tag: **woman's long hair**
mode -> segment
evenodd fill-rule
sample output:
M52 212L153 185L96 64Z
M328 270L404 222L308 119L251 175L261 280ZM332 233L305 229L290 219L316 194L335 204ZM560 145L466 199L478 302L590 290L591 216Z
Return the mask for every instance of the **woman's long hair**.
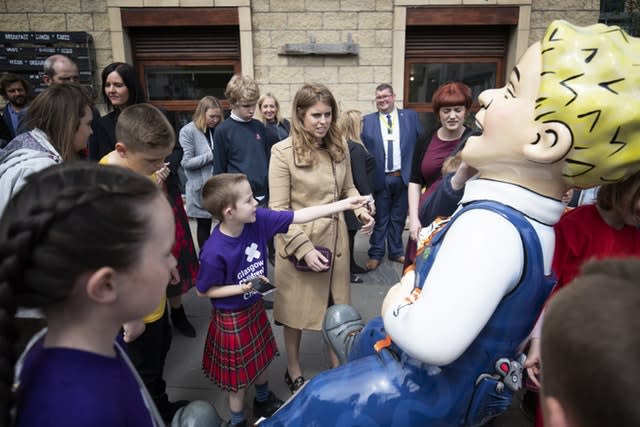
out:
M79 85L71 83L53 84L35 98L29 107L27 124L30 129L37 128L44 132L53 146L65 161L78 158L73 142L82 118L86 114L87 108L92 109L93 104L86 90Z
M301 167L311 166L316 160L316 150L323 147L327 149L332 159L337 162L343 161L346 155L346 146L340 134L337 124L337 120L339 112L337 104L333 95L327 87L318 83L304 84L297 92L293 100L291 133L294 156L296 166ZM304 118L308 109L314 106L318 102L324 103L330 107L332 114L331 121L328 132L323 139L322 145L319 145L312 133L308 132L304 127Z
M221 116L220 121L218 125L224 121L223 112L222 108L217 98L210 96L205 96L200 100L192 117L192 120L198 129L203 132L207 132L206 117L206 111L210 109L219 109Z
M102 94L104 102L110 108L116 108L112 104L107 94L105 93L104 88L106 84L107 77L114 71L121 77L128 90L128 98L126 106L117 107L117 109L121 110L130 105L141 103L146 101L143 89L136 72L133 66L127 63L115 62L108 65L103 69L101 77L102 79Z
M352 109L341 114L338 120L338 126L339 130L346 141L352 141L364 145L361 139L362 123L362 113L358 110Z

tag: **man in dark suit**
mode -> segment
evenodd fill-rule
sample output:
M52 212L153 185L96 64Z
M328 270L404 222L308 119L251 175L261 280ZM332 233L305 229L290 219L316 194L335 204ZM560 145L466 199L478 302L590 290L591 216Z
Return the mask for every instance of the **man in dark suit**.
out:
M416 111L395 108L396 96L390 84L380 84L375 90L375 101L378 112L363 116L363 127L361 139L376 161L376 169L374 187L374 197L376 205L375 227L370 239L369 258L366 266L369 271L377 268L385 254L385 245L387 246L389 259L400 263L404 262L404 251L402 236L408 210L407 190L414 148L417 137L422 133L422 128Z
M5 99L6 103L3 111L2 118L4 122L4 131L9 133L5 136L3 146L20 133L27 129L22 129L20 124L28 106L30 91L30 86L27 80L18 74L7 73L0 80L0 94Z

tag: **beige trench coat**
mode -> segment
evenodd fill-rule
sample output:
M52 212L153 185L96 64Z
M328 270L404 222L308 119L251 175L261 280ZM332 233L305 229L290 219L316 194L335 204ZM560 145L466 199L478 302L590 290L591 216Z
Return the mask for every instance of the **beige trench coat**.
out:
M274 316L276 321L296 329L320 330L324 314L328 306L330 292L336 304L350 304L350 281L348 236L343 214L339 213L331 217L321 218L305 224L291 224L287 233L275 235L276 256L274 282L278 289L275 295ZM269 169L270 207L276 210L293 210L328 203L359 194L353 183L348 149L345 144L345 158L342 162L333 164L327 150L317 150L318 159L312 167L297 167L294 163L291 137L273 145ZM332 251L332 267L326 272L302 272L295 269L288 257L292 255L301 260L315 246L325 246ZM358 208L355 215L363 213L365 208Z

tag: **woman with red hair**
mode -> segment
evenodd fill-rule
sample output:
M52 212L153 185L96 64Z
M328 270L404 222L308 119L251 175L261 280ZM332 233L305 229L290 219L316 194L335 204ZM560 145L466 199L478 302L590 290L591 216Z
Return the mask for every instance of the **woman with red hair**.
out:
M414 150L410 180L408 187L409 240L405 256L405 268L415 261L416 243L417 238L422 225L419 219L419 209L429 196L438 186L442 177L441 170L444 160L462 148L462 142L471 131L464 123L472 103L471 89L462 82L450 82L442 85L435 91L432 99L433 111L441 125L424 134L417 142Z

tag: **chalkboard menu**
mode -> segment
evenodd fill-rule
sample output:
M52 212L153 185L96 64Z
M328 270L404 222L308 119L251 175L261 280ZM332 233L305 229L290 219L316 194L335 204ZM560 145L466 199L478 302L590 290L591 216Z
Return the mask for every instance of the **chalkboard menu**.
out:
M95 58L91 35L86 32L0 32L0 72L10 72L23 76L30 82L36 94L47 88L42 81L43 64L46 58L54 54L63 54L70 57L78 65L81 84L87 86L91 93L94 94L93 85L94 81L93 77Z

